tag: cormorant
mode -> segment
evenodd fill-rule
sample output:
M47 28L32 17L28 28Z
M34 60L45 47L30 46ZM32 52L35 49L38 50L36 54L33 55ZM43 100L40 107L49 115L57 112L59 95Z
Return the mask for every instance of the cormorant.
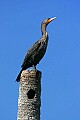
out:
M42 36L38 41L34 43L32 47L28 50L23 62L22 67L21 65L22 68L16 79L17 82L21 81L20 80L21 72L26 69L33 66L36 68L36 66L40 61L43 57L46 51L47 46L48 42L48 33L46 32L46 28L49 23L57 17L53 17L55 18L48 18L43 21L41 25L41 28Z

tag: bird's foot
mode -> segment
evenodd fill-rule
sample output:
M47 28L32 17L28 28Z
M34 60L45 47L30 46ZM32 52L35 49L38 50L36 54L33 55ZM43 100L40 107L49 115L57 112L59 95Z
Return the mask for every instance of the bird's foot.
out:
M36 66L33 65L33 66L28 70L37 72Z
M38 69L35 68L37 67L33 65L33 69L36 70Z

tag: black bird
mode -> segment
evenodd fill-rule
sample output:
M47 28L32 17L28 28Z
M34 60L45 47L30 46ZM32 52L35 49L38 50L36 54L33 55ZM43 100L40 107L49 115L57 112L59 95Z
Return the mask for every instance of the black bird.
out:
M53 17L55 18L48 18L43 21L41 25L41 28L42 36L38 41L33 44L33 45L28 51L24 59L22 66L21 65L22 68L19 74L16 79L17 82L21 81L20 80L21 72L26 69L33 66L36 68L36 66L40 61L43 57L46 51L47 46L48 42L48 33L46 32L46 28L49 23L57 17Z

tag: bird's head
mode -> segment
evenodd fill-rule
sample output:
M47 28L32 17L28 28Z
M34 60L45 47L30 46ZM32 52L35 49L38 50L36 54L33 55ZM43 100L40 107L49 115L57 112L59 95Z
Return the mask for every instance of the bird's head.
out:
M54 18L48 18L43 21L42 24L45 24L46 26L52 21L56 19L56 17L52 17Z
M56 17L52 17L54 18L48 18L43 21L41 25L41 27L42 35L46 33L46 28L48 24L52 21L56 19Z

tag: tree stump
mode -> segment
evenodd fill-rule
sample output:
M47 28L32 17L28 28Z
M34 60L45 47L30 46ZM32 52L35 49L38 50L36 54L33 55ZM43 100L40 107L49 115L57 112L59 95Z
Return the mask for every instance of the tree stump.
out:
M17 120L40 120L40 113L41 99L40 100L41 92L41 72L37 70L30 70L30 71L28 70L24 70L21 74L20 82L19 91L18 106L18 113Z

